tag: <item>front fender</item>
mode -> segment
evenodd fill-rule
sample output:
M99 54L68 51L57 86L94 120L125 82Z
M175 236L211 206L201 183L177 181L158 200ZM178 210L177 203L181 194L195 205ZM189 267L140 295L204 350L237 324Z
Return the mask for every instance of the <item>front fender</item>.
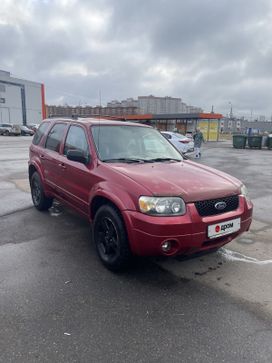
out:
M132 191L128 191L121 188L118 184L106 181L104 181L95 185L93 189L91 190L89 200L91 206L94 198L98 196L103 197L107 199L113 203L121 212L125 210L136 210L137 197Z

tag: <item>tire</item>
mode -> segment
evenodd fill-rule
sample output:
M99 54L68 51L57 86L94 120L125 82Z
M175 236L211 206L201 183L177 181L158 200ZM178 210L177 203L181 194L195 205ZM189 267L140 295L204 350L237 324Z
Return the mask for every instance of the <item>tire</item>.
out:
M107 204L100 207L95 216L93 224L93 238L98 256L104 265L110 270L116 272L125 270L128 266L132 256L130 249L126 231L123 221L118 210Z
M5 131L4 131L3 135L5 136L9 136L9 131L7 130Z
M46 210L47 210L51 207L53 202L53 198L49 198L45 196L40 176L38 172L34 172L31 178L31 184L30 182L31 190L31 194L33 203L37 210L41 211Z

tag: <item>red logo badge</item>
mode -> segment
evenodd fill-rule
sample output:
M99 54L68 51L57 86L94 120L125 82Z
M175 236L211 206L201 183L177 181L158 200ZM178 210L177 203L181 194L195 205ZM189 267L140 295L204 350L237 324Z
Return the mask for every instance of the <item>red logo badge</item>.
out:
M220 232L220 226L218 224L215 228L215 232L217 233Z

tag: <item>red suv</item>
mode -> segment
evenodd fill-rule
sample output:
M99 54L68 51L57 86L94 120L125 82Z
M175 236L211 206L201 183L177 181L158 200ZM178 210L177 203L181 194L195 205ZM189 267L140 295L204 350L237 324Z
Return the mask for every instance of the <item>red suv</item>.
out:
M185 159L158 131L151 127L139 124L115 121L88 119L82 120L50 119L43 122L36 133L30 146L29 177L34 206L39 210L46 210L52 206L53 197L72 208L88 219L92 224L93 239L100 259L109 269L118 270L126 266L132 255L167 255L190 254L200 251L218 248L249 229L252 219L252 204L248 198L246 187L239 180L224 173Z

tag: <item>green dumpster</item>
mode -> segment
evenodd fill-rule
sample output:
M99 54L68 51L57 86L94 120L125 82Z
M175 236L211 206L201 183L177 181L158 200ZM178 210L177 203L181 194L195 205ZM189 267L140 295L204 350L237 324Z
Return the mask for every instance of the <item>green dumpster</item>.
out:
M272 135L270 136L269 134L267 141L267 145L268 149L272 149Z
M239 149L245 149L247 137L246 135L238 134L234 135L233 136L233 147Z
M261 149L262 147L262 136L256 135L254 136L248 136L248 146L251 148L256 148Z

